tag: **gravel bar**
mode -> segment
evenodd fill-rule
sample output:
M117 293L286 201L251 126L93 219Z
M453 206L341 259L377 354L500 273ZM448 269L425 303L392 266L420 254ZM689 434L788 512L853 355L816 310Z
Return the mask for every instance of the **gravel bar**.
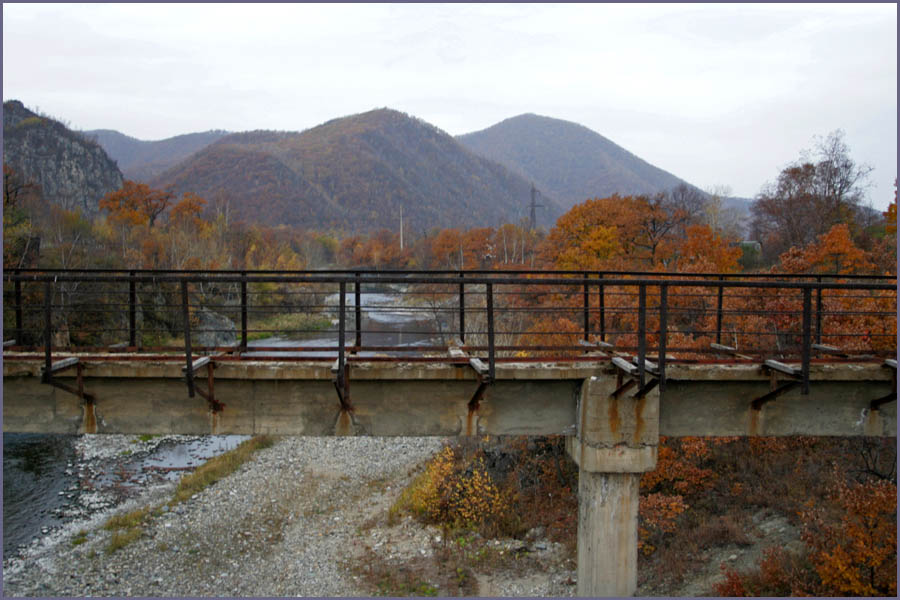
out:
M171 498L174 483L148 485L137 498L61 528L17 556L4 560L3 596L249 596L260 597L313 596L324 597L371 596L373 592L345 568L360 545L377 539L386 552L427 552L435 532L407 518L386 533L370 524L381 519L419 465L438 451L447 440L433 437L401 437L393 438L285 437L259 452L236 472L169 511L167 507L150 519L137 540L112 553L106 551L112 534L102 527L111 514L127 512L141 507L160 507ZM526 579L492 575L485 590L496 596L572 596L572 571L532 574ZM100 445L104 436L84 436ZM83 543L72 543L84 530Z

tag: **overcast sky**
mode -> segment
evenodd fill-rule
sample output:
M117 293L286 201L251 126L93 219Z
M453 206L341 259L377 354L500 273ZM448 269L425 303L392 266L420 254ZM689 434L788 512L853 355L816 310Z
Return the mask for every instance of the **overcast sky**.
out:
M897 171L897 4L420 4L3 4L3 100L17 99L78 129L110 128L146 141L211 129L238 131L258 129L303 130L334 118L385 106L404 111L455 135L480 130L509 117L528 112L581 123L651 163L699 187L729 186L734 196L753 197L790 162L836 128L844 129L853 160L873 166L869 201L882 211L892 199Z

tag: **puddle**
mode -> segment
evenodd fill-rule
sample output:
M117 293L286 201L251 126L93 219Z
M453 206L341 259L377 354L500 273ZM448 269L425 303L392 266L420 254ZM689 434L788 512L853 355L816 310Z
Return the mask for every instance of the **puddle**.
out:
M171 443L164 442L147 455L138 457L120 464L113 470L99 474L92 483L101 487L113 486L130 487L143 485L154 479L158 480L177 481L184 473L195 469L209 459L233 449L252 436L246 435L212 435L199 437L189 442Z

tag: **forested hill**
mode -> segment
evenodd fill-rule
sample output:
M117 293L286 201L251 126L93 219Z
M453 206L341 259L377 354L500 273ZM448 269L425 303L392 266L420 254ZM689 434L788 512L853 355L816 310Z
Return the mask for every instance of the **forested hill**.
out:
M147 182L185 158L228 134L226 131L218 130L181 135L156 141L139 140L114 130L102 129L81 132L87 137L96 140L117 163L126 178L134 181Z
M427 123L394 110L380 109L334 120L300 133L265 131L247 132L226 136L153 179L152 187L172 186L177 193L194 192L206 198L226 198L233 215L249 221L351 231L369 231L380 228L399 229L401 206L406 229L422 233L434 227L495 226L505 222L515 222L527 215L531 183L501 165L470 152L448 134ZM550 226L564 210L547 193L538 214L538 225Z
M120 188L123 183L123 176L116 164L97 143L70 129L57 120L34 113L17 100L11 100L3 103L3 161L23 183L33 183L39 186L42 197L49 202L71 210L79 209L86 215L97 215L99 200L105 195Z
M651 194L673 188L685 182L673 175L644 161L601 135L579 124L532 114L524 114L503 121L486 129L456 137L460 142L474 152L504 165L529 180L545 193L555 197L566 209L589 198L607 197L615 193L622 195Z

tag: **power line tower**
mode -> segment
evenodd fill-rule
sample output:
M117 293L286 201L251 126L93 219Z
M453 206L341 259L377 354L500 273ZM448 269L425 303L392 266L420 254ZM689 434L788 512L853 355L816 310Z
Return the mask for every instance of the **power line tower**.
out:
M533 181L532 183L531 190L530 217L530 230L536 230L536 208L541 208L545 206L536 203L536 196L541 193L535 188Z

